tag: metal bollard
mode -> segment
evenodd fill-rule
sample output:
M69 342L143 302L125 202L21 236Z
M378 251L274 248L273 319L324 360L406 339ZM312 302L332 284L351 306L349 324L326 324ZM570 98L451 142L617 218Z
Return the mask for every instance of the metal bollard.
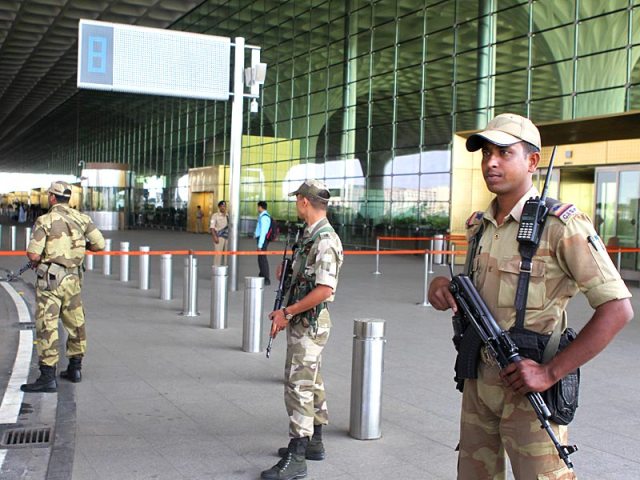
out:
M227 316L228 294L228 266L220 266L212 265L212 283L211 306L210 327L214 329L223 329L227 328Z
M378 275L382 273L380 272L379 268L379 260L380 254L379 256L380 248L380 240L378 236L376 239L376 269L373 273Z
M430 262L429 266L428 273L434 273L433 268L433 259L434 255L432 253L430 256ZM434 239L435 238L431 237L430 242L430 248L429 248L432 252L434 249Z
M94 255L90 254L85 254L85 261L84 259L85 266L85 270L88 271L92 271L94 268Z
M243 351L248 352L256 353L261 351L262 326L263 308L263 301L264 277L245 277L244 309L243 318L243 342L242 347Z
M444 235L440 234L436 234L434 237L434 241L433 250L439 251L443 251L444 239ZM440 265L444 264L443 263L443 256L440 252L436 254L433 254L434 258L433 259L433 263Z
M14 251L16 250L17 234L17 227L15 226L11 226L11 250Z
M144 290L149 290L149 254L143 254L139 256L139 289ZM151 247L147 246L141 246L140 249L141 252L149 252Z
M352 357L350 420L349 434L353 437L361 440L376 439L381 437L380 419L381 413L382 385L382 375L384 367L385 321L380 319L355 319L354 324L354 333Z
M160 299L165 300L171 300L173 291L172 282L172 254L162 254L161 259L161 278Z
M112 243L112 239L105 239L105 245L104 252L108 254L103 255L104 262L103 260L103 272L105 276L107 276L111 275L111 255L109 255L108 252L111 252Z
M182 315L191 317L200 315L197 309L197 259L191 254L185 259L184 266L184 276L183 299L183 308Z
M27 251L30 240L32 230L31 227L25 227L25 251L26 249Z
M430 256L428 252L424 255L424 278L423 299L422 306L431 306L428 300L428 293L430 266Z
M2 225L0 225L0 250L2 247Z
M120 281L125 282L129 282L129 254L124 254L120 256ZM120 251L129 252L129 246L130 246L129 242L120 242Z

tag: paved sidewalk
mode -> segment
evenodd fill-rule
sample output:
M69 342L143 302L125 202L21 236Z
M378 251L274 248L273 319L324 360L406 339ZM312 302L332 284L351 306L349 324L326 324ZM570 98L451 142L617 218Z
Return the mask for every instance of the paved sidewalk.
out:
M228 330L209 329L211 256L199 258L199 317L181 317L183 257L173 258L174 300L159 300L159 257L151 257L151 290L138 290L137 257L131 257L130 283L119 282L119 260L113 257L111 277L102 275L100 259L95 261L95 270L86 274L84 292L89 344L81 383L74 386L76 402L76 431L72 480L143 479L258 479L260 472L277 462L276 449L287 444L287 420L282 398L285 343L284 334L275 340L271 359L242 351L243 281L238 292L230 292ZM460 394L454 389L450 315L422 306L423 267L422 256L384 256L380 261L381 275L374 275L374 256L347 256L342 272L335 303L331 307L334 326L324 357L323 369L332 424L325 429L326 461L308 463L309 479L455 479ZM571 430L571 441L581 449L572 457L580 480L640 478L639 435L640 370L636 367L640 326L634 321L606 351L583 369L582 402ZM348 436L353 319L380 318L387 320L381 440L358 441ZM165 231L128 231L108 233L116 250L120 241L130 241L132 251L145 244L153 249L210 249L209 236ZM576 298L569 309L571 326L581 328L591 312L583 296ZM239 257L239 278L257 274L256 257ZM265 316L274 302L274 281L265 291ZM635 312L640 311L639 290L633 288ZM244 238L240 247L252 251L254 243ZM280 259L272 256L269 260L273 273Z

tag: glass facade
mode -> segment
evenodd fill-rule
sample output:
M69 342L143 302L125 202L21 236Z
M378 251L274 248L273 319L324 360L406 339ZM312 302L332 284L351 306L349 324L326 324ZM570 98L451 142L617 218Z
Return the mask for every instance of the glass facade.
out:
M490 117L506 111L527 115L537 123L640 110L640 0L382 0L209 0L174 24L173 29L247 39L245 43L262 47L261 60L269 64L257 114L245 112L241 198L241 216L254 218L256 199L267 199L275 219L295 219L295 206L286 196L304 177L324 178L333 193L331 215L346 243L372 244L377 233L423 234L448 228L451 199L451 148L454 132L482 128ZM230 103L103 93L83 91L46 118L32 135L33 146L21 151L50 170L70 173L81 159L86 162L119 162L129 164L140 180L157 174L166 180L160 208L182 208L177 183L189 168L229 164Z

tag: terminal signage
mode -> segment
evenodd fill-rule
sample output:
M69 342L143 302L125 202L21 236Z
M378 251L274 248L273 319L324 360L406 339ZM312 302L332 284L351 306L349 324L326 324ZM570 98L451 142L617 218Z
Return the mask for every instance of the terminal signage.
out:
M228 100L230 87L230 51L231 43L229 38L216 36L87 20L81 19L79 27L77 87L81 88L215 100Z

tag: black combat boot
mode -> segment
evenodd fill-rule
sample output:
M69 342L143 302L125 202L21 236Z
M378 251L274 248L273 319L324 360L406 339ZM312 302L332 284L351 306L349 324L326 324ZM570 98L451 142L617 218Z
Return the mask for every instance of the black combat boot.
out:
M305 454L309 440L308 436L300 438L294 438L290 440L287 453L278 463L268 470L262 471L261 478L267 480L292 480L306 477L307 473Z
M314 425L314 433L307 445L305 456L307 460L319 461L324 460L325 456L325 451L322 439L322 425ZM278 456L283 457L288 453L288 447L283 447L278 450Z
M81 370L82 356L74 356L69 358L69 362L67 370L60 373L60 377L70 381L74 383L79 383L82 377L81 374Z
M23 384L20 389L24 392L52 393L57 391L57 385L55 371L56 370L55 366L49 366L40 364L39 367L41 373L39 378L35 382L28 384Z

